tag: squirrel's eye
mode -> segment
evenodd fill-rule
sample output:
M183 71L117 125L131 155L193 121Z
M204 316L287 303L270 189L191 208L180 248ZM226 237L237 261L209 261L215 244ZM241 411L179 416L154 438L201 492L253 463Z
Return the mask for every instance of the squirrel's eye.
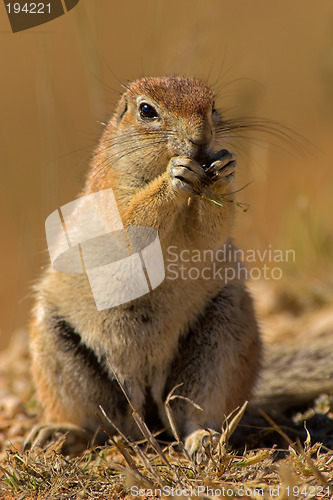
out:
M155 108L151 105L145 102L142 102L139 107L140 115L142 119L150 120L154 120L158 118L159 118L159 116Z

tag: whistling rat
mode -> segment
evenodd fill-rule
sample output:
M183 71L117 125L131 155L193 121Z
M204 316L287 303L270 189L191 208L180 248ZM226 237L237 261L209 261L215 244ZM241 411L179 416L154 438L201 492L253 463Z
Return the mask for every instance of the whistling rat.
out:
M176 425L189 451L193 453L198 447L203 427L218 431L225 416L249 398L261 364L261 342L251 299L241 279L228 282L206 272L217 264L222 270L236 265L233 261L218 262L214 258L209 262L196 262L199 278L194 280L166 275L162 283L147 294L128 303L97 311L86 275L61 273L49 266L36 288L37 298L31 330L31 348L34 377L48 429L83 429L83 435L93 435L100 425L96 413L100 404L119 429L126 435L137 438L140 434L131 415L131 410L114 375L118 377L133 405L151 425L168 426L164 405L165 397L179 383L176 394L189 398L201 407L202 411L183 399L175 399L172 404ZM212 254L226 246L232 248L229 238L233 222L234 205L231 196L236 165L235 156L224 148L223 119L215 108L212 88L199 80L178 76L139 79L128 86L106 128L93 158L82 196L112 188L124 226L149 226L157 230L163 254L166 261L171 244L179 255L184 250L211 250ZM108 225L108 211L102 214ZM215 203L220 195L223 203Z

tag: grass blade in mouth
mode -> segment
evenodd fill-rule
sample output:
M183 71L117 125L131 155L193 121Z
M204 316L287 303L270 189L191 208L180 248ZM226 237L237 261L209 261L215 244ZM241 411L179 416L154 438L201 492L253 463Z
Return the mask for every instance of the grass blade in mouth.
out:
M223 194L215 194L211 192L212 191L206 189L202 191L202 196L203 194L204 198L213 203L222 207L226 206L221 202L226 202L233 203L237 206L241 208L246 212L249 208L250 205L246 203L236 202L235 201L228 198L228 196L237 193L241 191L251 184L251 182L250 182L238 189L229 193Z

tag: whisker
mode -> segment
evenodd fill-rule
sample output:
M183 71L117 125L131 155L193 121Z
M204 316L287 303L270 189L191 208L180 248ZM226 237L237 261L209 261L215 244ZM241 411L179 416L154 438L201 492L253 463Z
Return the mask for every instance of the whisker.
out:
M284 124L266 118L258 117L239 117L239 118L223 120L217 126L217 134L225 134L229 136L230 132L235 133L234 137L255 141L259 143L265 142L278 148L283 149L279 144L259 137L249 137L246 133L258 132L270 136L274 137L285 144L290 148L297 151L300 155L313 150L314 145L303 136ZM245 135L238 134L238 131L245 132Z
M174 130L170 130L166 129L167 130L159 131L150 131L145 135L144 139L142 139L142 133L136 132L125 133L118 137L111 137L110 139L106 139L105 142L107 144L115 144L122 141L126 142L136 138L139 138L140 140L145 140L160 137L172 136L176 136L177 134Z
M152 147L161 145L161 141L154 140L156 141L148 141L148 143L140 145L134 145L130 147L125 148L122 153L116 152L110 154L104 159L98 163L93 168L90 173L92 179L97 175L104 171L105 172L111 168L115 163L131 153L135 151L140 151L145 153L147 149L145 157L152 154L151 149Z

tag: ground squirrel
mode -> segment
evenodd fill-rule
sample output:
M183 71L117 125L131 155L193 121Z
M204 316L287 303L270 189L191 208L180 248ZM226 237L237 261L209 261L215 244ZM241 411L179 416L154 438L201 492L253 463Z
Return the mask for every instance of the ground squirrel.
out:
M175 399L172 404L176 426L190 454L198 449L203 429L220 430L225 416L250 397L261 365L262 345L251 298L241 278L227 283L219 277L208 279L202 276L195 280L167 276L160 285L143 296L112 308L97 310L86 274L60 273L50 266L36 287L37 299L31 328L30 343L34 378L46 425L39 428L34 437L42 441L53 429L70 430L77 444L80 438L89 440L100 427L96 414L100 404L124 435L134 438L141 437L121 389L115 377L115 372L133 405L152 426L169 427L164 402L169 392L180 383L175 394L188 398L200 406L200 410L184 399ZM215 108L213 91L209 86L196 79L178 76L141 78L128 85L110 121L106 127L92 161L81 197L112 188L124 226L148 226L157 230L165 260L170 246L178 253L184 250L211 251L212 255L226 246L233 248L229 238L233 222L234 205L232 197L236 157L224 146L223 119ZM236 262L225 260L219 268L234 266ZM105 210L102 216L107 227L109 213ZM205 267L216 264L213 258ZM215 202L220 195L223 203ZM97 437L106 438L101 431Z

